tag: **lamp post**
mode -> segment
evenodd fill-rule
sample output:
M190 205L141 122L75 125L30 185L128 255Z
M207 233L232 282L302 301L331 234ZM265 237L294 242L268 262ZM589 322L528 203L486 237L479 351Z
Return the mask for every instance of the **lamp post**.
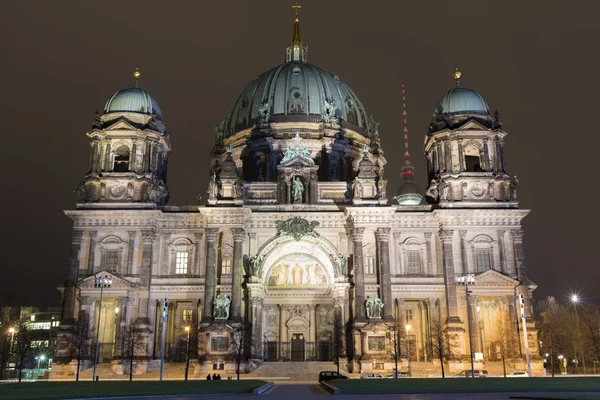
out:
M577 353L576 349L580 338L580 330L579 323L577 306L578 306L580 302L580 298L578 294L575 293L570 296L570 302L572 303L575 316L577 333L577 340L574 341L574 355L577 360ZM581 353L584 375L586 375L586 371L585 362L584 352L582 351Z
M187 338L186 357L186 362L185 377L185 381L189 380L188 379L190 351L190 326L187 326L184 328L187 334Z
M13 327L9 327L8 331L11 335L11 340L10 344L9 355L12 354L12 350L14 341L14 335L16 331L17 330Z
M411 370L411 354L410 347L409 332L411 328L411 326L410 324L406 324L405 326L406 332L407 350L408 366L408 371L409 377L412 377Z
M93 381L97 381L97 374L96 376L99 353L99 342L100 326L102 306L103 292L103 288L112 286L112 276L108 274L104 273L99 273L95 275L95 279L94 288L100 288L100 295L98 313L98 317L96 337L95 355L93 369Z
M524 345L526 353L527 368L528 376L530 377L532 376L531 367L531 361L529 349L529 344L527 332L526 316L525 305L525 299L523 294L520 294L519 297L520 308L522 321L523 331L523 337Z
M45 355L42 355L35 357L36 358L38 362L37 368L39 371L40 367L40 362L45 360Z
M559 363L562 362L565 370L564 373L564 375L567 375L567 369L566 360L562 354L559 354L557 357L559 361Z
M469 339L469 345L472 377L474 380L474 367L473 348L472 344L471 321L471 316L469 300L469 296L470 292L468 288L469 285L475 285L475 277L473 273L468 273L457 278L457 284L465 286L466 299L467 307L467 320Z
M596 374L596 367L599 362L598 360L593 360L594 374L595 376Z

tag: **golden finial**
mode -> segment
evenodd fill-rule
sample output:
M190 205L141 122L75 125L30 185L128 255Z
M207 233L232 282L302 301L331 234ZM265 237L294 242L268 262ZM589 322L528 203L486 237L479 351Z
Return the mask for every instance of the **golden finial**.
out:
M459 70L457 66L455 69L455 70L452 75L455 80L456 80L457 86L459 86L459 81L462 74Z
M295 5L292 5L292 8L295 9L295 18L297 22L298 20L298 12L300 8L301 10L302 6L297 3L299 2L296 2Z
M141 74L138 67L136 67L136 68L132 75L133 75L133 77L136 81L137 82L141 76Z

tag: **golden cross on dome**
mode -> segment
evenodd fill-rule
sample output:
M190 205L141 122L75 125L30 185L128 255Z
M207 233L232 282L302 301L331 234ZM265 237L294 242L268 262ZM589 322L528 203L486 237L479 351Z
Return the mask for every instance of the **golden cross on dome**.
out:
M295 9L295 17L298 18L298 12L300 8L301 10L302 6L298 4L298 3L297 1L295 5L292 5L292 8Z

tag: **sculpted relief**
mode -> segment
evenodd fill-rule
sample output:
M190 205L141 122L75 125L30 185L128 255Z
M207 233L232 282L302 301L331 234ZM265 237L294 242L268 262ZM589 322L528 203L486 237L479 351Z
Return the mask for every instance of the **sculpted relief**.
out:
M327 278L324 268L313 258L305 254L289 254L278 261L271 270L267 280L267 286L271 287L291 289L296 288L327 286Z

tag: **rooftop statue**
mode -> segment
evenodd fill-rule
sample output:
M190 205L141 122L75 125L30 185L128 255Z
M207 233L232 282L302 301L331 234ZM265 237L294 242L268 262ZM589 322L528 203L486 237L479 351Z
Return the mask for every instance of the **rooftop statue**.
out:
M216 299L214 300L213 305L213 315L214 319L218 319L225 320L229 319L229 316L231 300L226 296L218 295Z
M320 235L314 231L315 227L319 225L319 222L315 221L310 221L310 222L303 218L299 217L294 217L284 221L277 221L277 224L280 236L287 236L285 235L293 236L296 241L300 240L304 236L317 237Z
M295 177L293 181L293 195L294 203L302 203L302 197L304 190L304 186L303 184L298 177Z
M303 140L299 133L297 132L294 138L295 143L286 150L280 164L284 164L297 157L298 157L305 161L311 165L314 165L314 160L312 159L310 150L302 144Z

